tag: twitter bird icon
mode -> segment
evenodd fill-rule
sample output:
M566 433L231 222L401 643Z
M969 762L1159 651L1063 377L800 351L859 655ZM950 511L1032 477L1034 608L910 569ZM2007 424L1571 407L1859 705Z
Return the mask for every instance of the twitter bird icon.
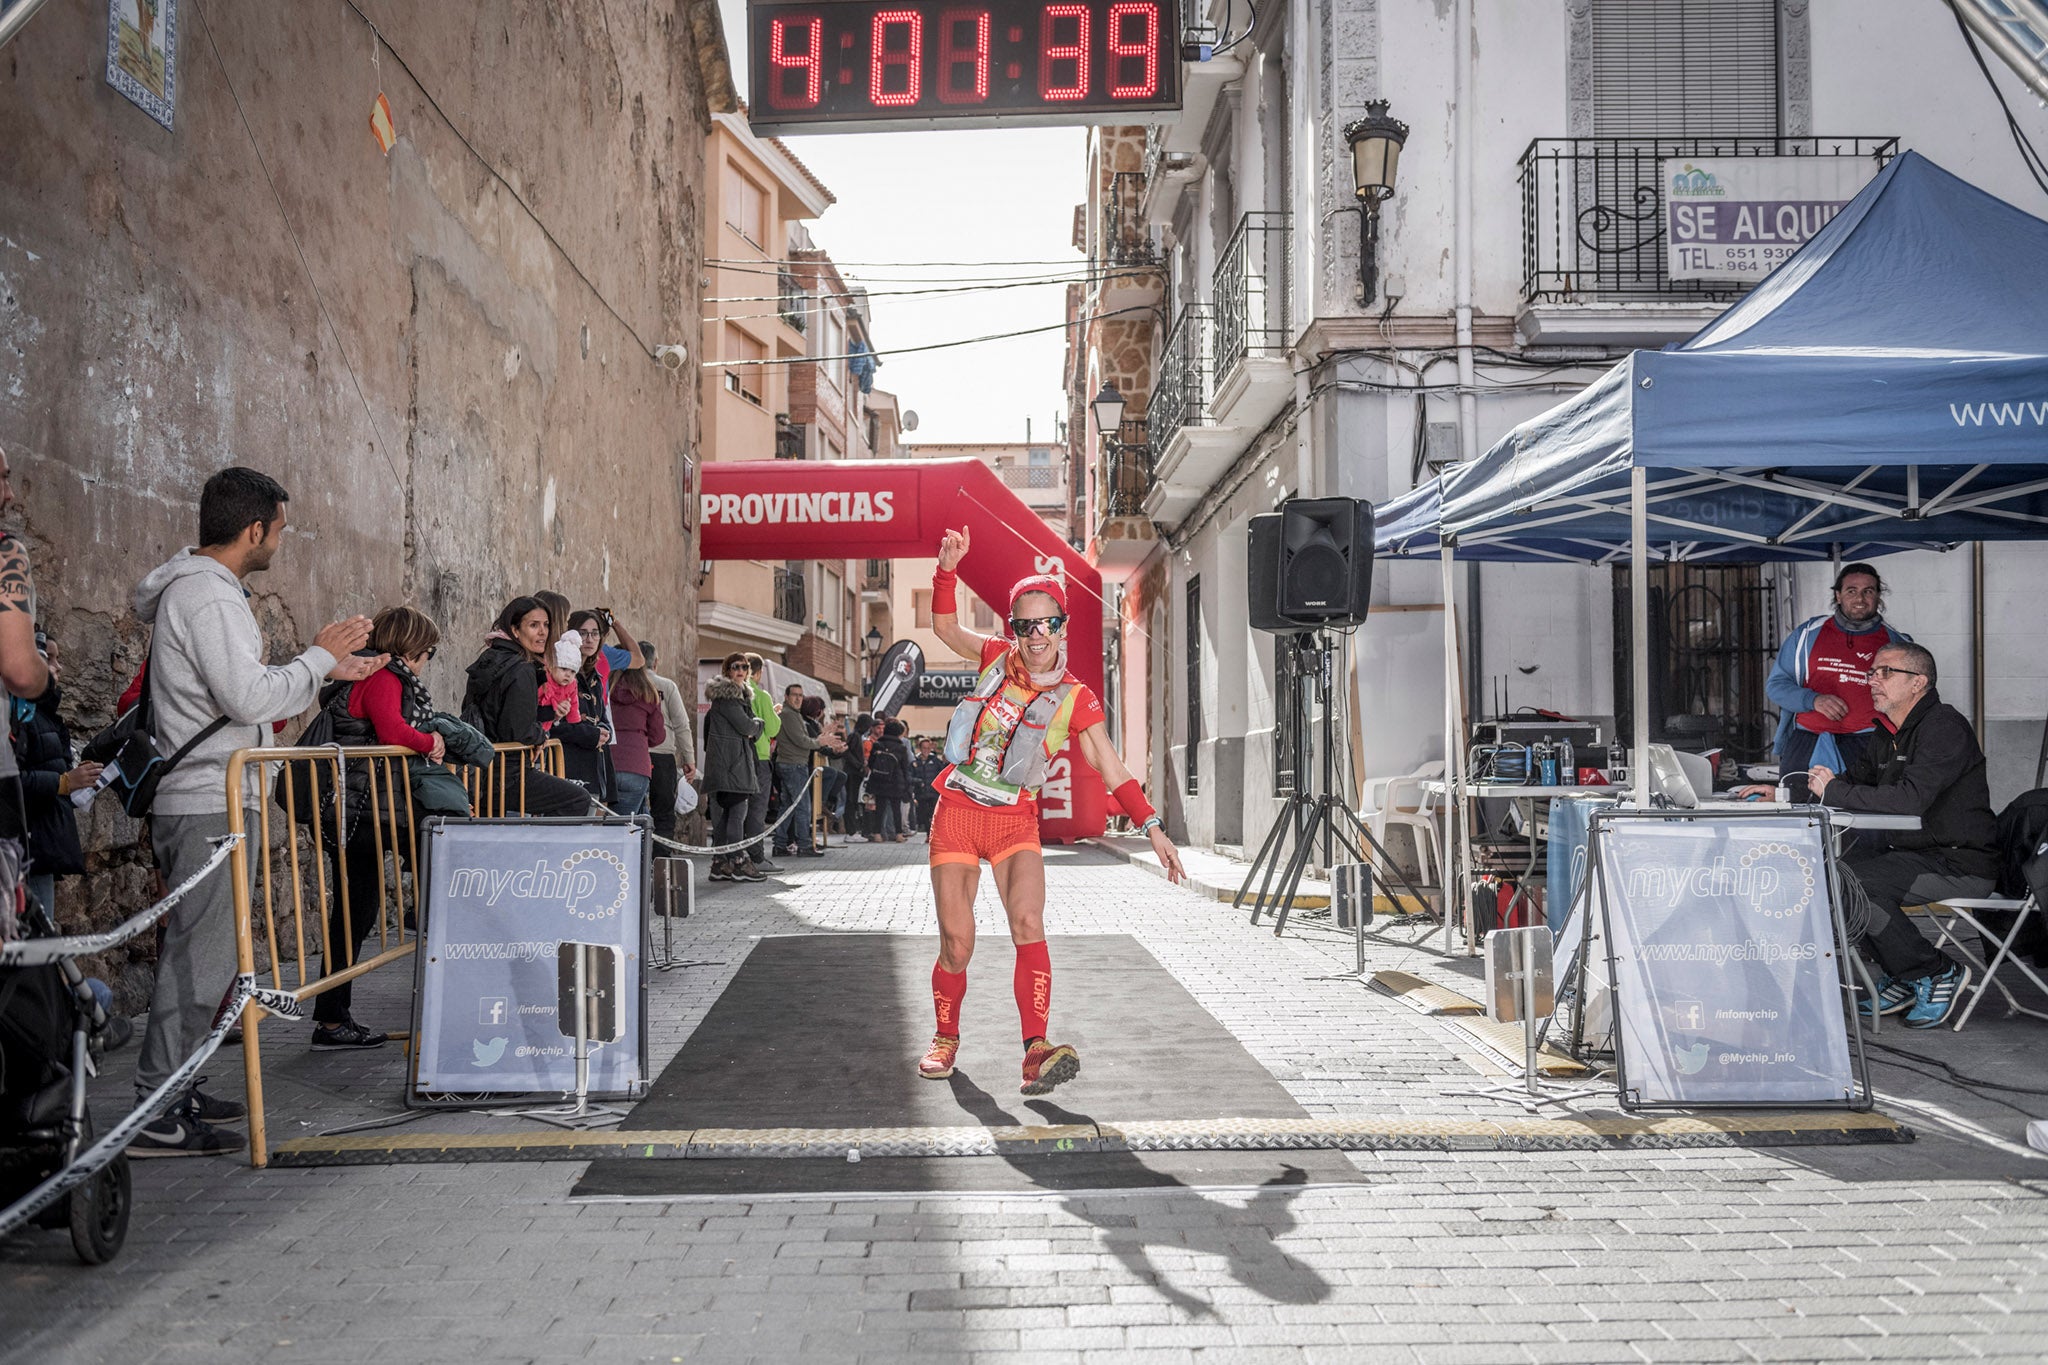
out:
M509 1039L499 1036L488 1041L472 1041L473 1066L480 1069L494 1066L502 1059Z

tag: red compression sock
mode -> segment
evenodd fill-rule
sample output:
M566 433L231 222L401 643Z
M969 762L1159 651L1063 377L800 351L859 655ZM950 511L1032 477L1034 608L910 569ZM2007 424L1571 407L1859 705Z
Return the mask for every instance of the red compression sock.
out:
M1047 1035L1051 990L1051 973L1047 945L1043 940L1033 943L1017 945L1013 984L1024 1039L1027 1043L1034 1038L1043 1038Z
M936 1033L949 1037L957 1037L960 1032L960 1011L967 985L966 973L949 972L935 962L932 974L932 990L936 1019Z

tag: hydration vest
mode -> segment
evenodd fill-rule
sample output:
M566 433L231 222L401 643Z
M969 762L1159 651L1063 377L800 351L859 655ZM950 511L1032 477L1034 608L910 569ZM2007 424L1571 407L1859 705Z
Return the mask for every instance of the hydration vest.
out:
M1014 805L1043 784L1049 763L1044 744L1051 725L1073 690L1074 684L1063 682L1037 693L1025 706L1017 723L993 742L975 743L988 705L999 697L1006 682L1006 658L998 658L978 679L974 691L957 705L948 724L944 756L954 767L946 786L986 806Z

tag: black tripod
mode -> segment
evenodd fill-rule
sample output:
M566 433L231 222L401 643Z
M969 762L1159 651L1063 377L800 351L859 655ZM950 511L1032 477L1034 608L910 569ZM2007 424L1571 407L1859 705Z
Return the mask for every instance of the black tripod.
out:
M1232 905L1241 909L1255 879L1261 881L1250 922L1258 925L1276 874L1280 874L1275 936L1282 934L1319 831L1324 865L1331 864L1334 840L1358 861L1383 868L1418 905L1427 905L1425 899L1366 826L1335 791L1334 722L1331 698L1334 646L1323 632L1303 632L1276 640L1276 647L1292 651L1293 666L1289 671L1289 696L1284 700L1293 721L1289 731L1296 775L1295 789L1269 831ZM1320 794L1315 793L1302 758L1307 732L1305 711L1311 685L1321 710L1319 744L1322 778ZM1370 923L1373 908L1368 904L1357 909L1362 923ZM1293 840L1292 856L1287 851L1290 835Z

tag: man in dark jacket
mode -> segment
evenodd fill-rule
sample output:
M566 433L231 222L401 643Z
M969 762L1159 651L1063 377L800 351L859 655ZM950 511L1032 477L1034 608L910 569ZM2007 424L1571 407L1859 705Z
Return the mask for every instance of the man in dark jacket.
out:
M1881 851L1850 854L1840 869L1845 924L1853 943L1860 943L1880 966L1875 1009L1887 1014L1905 1010L1907 1027L1930 1028L1943 1023L1970 978L1969 970L1937 949L1905 915L1902 907L1951 897L1970 898L1990 894L1998 870L1997 829L1989 798L1985 759L1968 720L1938 697L1936 661L1922 645L1896 642L1877 652L1869 673L1878 718L1877 734L1853 767L1839 776L1822 766L1810 770L1811 791L1826 805L1840 810L1920 817L1920 829L1888 833Z

